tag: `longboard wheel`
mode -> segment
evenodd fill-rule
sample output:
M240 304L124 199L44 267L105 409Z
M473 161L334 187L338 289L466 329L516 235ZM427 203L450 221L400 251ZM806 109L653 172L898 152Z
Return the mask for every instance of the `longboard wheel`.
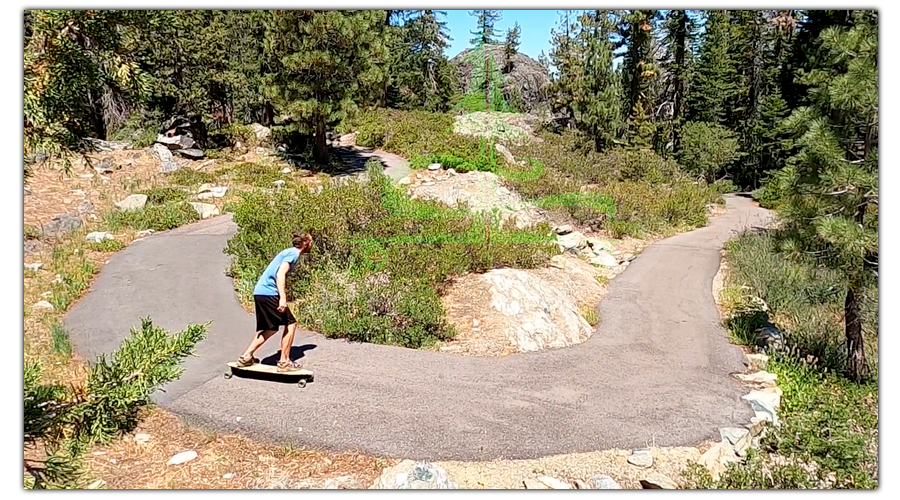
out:
M303 388L305 387L307 383L306 380L302 379L298 382L298 386L299 388Z
M233 374L231 373L224 373L223 375L225 379L229 379L232 378Z

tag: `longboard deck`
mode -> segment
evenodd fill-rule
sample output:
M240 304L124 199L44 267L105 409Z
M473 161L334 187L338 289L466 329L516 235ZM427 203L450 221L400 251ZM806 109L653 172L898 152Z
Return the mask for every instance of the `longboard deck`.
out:
M258 363L253 365L244 367L240 366L235 362L228 362L227 365L231 368L231 372L224 374L225 378L231 378L232 375L244 373L246 374L253 373L260 375L260 378L268 379L269 378L279 379L290 378L300 378L298 384L301 388L305 386L307 381L314 381L313 373L311 370L303 369L294 370L286 372L278 372L276 366Z

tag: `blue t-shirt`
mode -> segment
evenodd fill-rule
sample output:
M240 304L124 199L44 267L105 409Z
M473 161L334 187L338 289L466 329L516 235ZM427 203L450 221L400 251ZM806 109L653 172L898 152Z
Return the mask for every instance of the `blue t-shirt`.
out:
M255 286L254 291L254 295L272 296L278 296L278 291L276 279L277 272L282 263L286 262L292 267L298 260L300 253L297 248L291 247L280 252L271 262L260 277Z

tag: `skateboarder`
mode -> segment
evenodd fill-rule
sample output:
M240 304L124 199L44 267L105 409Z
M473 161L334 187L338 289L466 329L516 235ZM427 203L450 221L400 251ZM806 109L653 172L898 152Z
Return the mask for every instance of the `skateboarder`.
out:
M289 358L296 325L296 321L287 305L285 289L286 275L297 261L300 255L309 251L313 237L308 233L294 233L291 247L278 253L259 278L254 289L254 295L256 322L256 333L253 340L236 362L244 368L260 362L253 355L265 342L277 332L280 326L284 326L280 359L277 364L277 371L284 372L298 369L302 366Z

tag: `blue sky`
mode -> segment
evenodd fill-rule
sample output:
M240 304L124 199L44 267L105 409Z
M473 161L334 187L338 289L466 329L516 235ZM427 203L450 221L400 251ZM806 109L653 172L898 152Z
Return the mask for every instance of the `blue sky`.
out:
M543 51L549 55L550 49L550 32L552 28L556 27L560 18L560 11L554 10L501 10L502 18L495 24L495 29L502 39L508 29L518 22L521 30L519 51L535 59ZM453 39L447 51L447 57L452 58L470 46L469 41L473 36L470 32L475 30L477 19L469 14L470 10L447 10L446 20L449 36Z

